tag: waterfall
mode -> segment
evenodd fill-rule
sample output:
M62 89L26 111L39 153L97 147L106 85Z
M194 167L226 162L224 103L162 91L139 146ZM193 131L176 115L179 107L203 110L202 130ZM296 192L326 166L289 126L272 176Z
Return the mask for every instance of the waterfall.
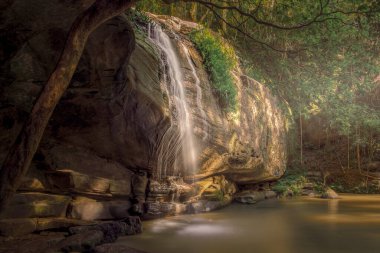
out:
M189 106L187 101L183 75L179 59L169 37L158 24L153 24L148 27L148 34L152 42L157 46L160 51L163 71L161 80L164 91L166 91L169 98L169 106L171 113L171 119L170 126L164 134L158 146L157 153L158 160L157 169L157 177L160 179L165 176L178 175L181 167L185 170L186 174L192 174L196 171L197 163L196 150L193 132L193 124Z
M197 101L197 107L200 111L201 119L203 127L204 135L202 139L202 140L206 140L208 137L208 128L206 118L207 117L205 112L203 108L202 97L202 90L200 84L201 83L196 71L194 64L191 59L188 48L183 44L181 44L185 53L188 62L192 71L192 74L195 80L195 84L197 92L196 103Z

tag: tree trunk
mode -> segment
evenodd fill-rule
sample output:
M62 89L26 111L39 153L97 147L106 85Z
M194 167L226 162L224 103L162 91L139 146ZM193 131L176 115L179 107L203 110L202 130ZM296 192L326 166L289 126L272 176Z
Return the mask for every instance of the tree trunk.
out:
M357 163L358 169L360 173L362 172L361 169L361 163L360 146L360 128L359 130L357 125L356 128L356 139L357 137L356 143L356 147Z
M350 136L351 135L347 134L347 170L350 170Z
M300 158L301 168L303 165L303 131L302 116L301 111L299 117L300 117L299 121L300 129Z
M198 9L197 7L197 3L193 3L191 4L190 13L190 17L193 22L196 22L197 20L197 13Z
M4 208L12 194L18 189L22 178L26 173L31 163L33 157L43 136L44 131L53 112L55 107L69 84L80 59L89 35L100 25L109 19L120 14L130 8L135 1L131 0L96 0L94 4L77 17L72 26L69 32L66 43L55 69L50 76L46 85L37 100L28 119L20 133L15 143L11 148L3 164L0 174L0 211Z

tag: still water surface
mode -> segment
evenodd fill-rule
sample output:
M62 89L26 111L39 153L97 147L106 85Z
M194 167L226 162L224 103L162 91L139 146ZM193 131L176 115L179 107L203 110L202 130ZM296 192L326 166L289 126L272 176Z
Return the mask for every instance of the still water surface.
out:
M127 244L129 246L152 253L341 253L380 253L380 195L342 195L342 199L334 200L309 199L305 198L286 200L268 200L255 205L234 204L224 209L210 213L180 216L145 222L143 234L119 239L117 243Z

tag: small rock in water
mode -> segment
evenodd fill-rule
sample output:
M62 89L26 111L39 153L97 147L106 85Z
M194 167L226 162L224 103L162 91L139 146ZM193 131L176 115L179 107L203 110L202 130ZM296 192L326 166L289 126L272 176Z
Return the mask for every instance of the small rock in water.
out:
M324 193L322 193L321 198L328 199L335 199L339 198L339 196L334 190L329 187L326 188Z
M265 199L266 197L266 193L263 191L244 191L235 195L234 200L235 198L235 201L246 204L254 204ZM272 194L268 194L268 198L270 195Z

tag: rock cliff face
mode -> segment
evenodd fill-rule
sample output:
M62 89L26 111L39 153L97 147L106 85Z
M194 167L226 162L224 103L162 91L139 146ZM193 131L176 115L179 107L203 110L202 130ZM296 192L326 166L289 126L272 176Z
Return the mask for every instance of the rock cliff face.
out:
M0 215L1 218L21 218L66 217L80 219L106 219L127 217L130 211L140 212L139 207L129 208L135 203L145 202L149 176L154 174L157 167L157 149L160 141L172 121L168 99L168 95L162 87L162 60L155 45L147 37L147 30L142 26L138 29L131 26L126 16L120 16L105 23L92 34L69 88L55 110L30 170L20 190L8 211ZM219 190L224 202L231 200L237 185L250 184L276 180L284 173L286 161L285 122L277 101L267 88L246 76L238 68L233 72L238 93L238 110L233 114L226 114L219 106L200 55L187 38L187 33L197 25L174 18L151 16L155 22L165 24L166 30L177 52L184 78L184 86L194 125L198 169L191 180L199 180L204 189L200 193ZM0 69L1 82L0 99L0 162L4 158L27 116L35 100L53 68L64 45L65 37L75 16L93 1L38 0L34 1L17 0L1 14ZM40 203L39 207L18 213L17 209L28 203ZM199 107L199 91L195 85L194 69L200 82L202 111ZM220 186L219 182L229 186L225 189ZM186 171L182 171L182 175L187 176Z

